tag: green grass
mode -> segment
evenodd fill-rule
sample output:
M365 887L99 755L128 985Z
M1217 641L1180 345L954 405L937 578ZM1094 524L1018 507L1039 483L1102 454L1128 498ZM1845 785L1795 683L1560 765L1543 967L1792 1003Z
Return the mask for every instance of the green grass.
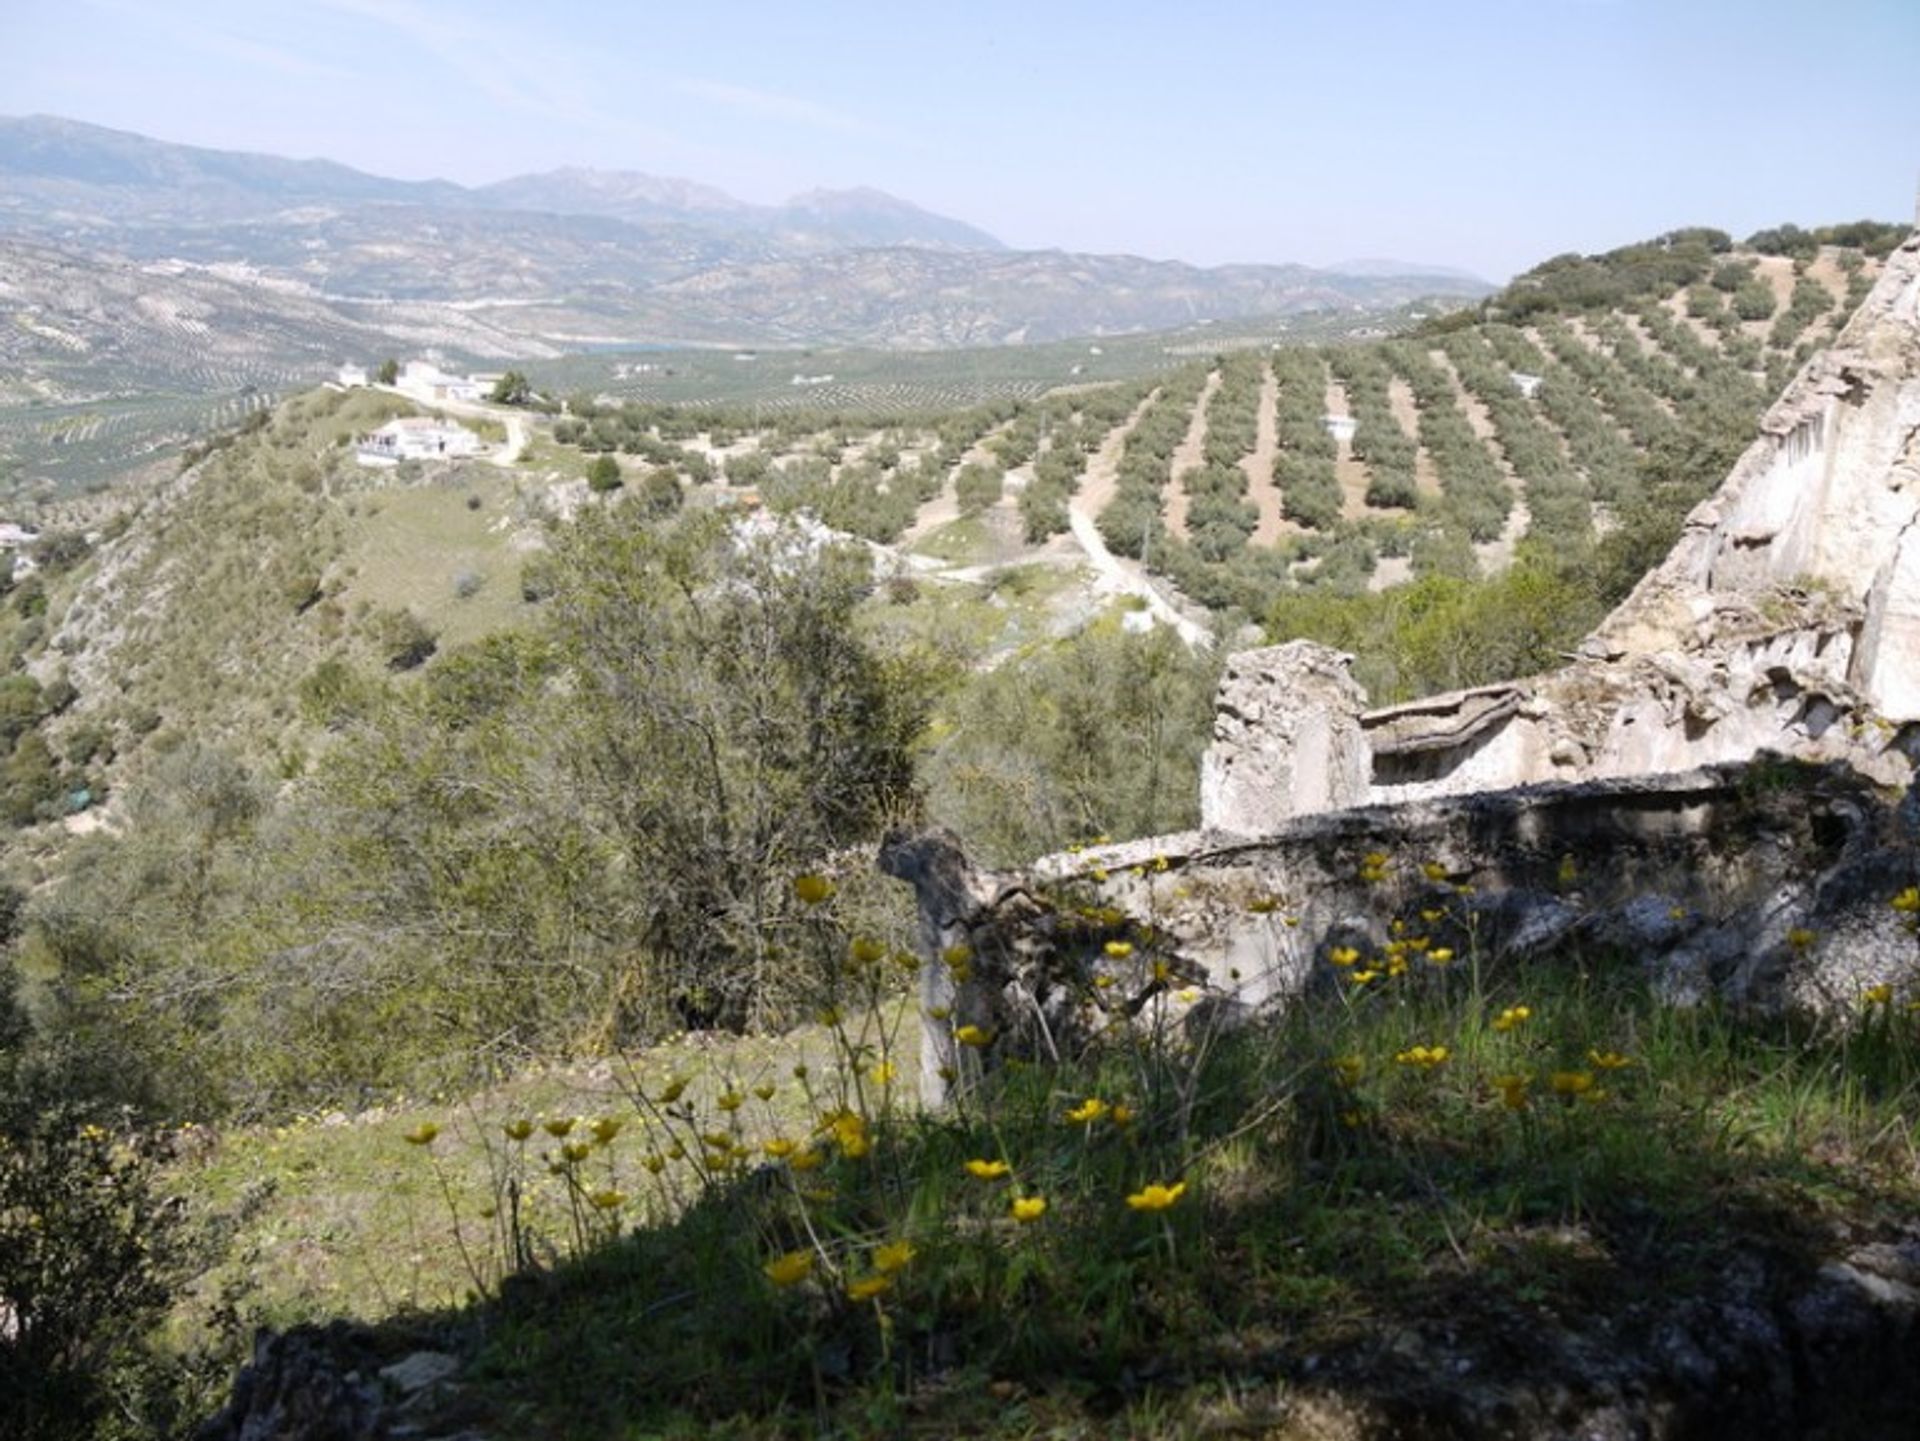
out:
M1003 1065L938 1117L874 1092L875 1050L819 1028L717 1054L690 1040L634 1059L631 1084L583 1093L537 1077L465 1106L395 1107L377 1118L228 1140L197 1181L206 1196L236 1196L251 1164L283 1177L273 1274L309 1278L278 1314L324 1313L343 1290L373 1297L376 1316L484 1290L422 1319L474 1358L460 1413L484 1429L555 1438L671 1434L1101 1434L1109 1424L1172 1435L1261 1416L1286 1397L1286 1356L1346 1354L1442 1315L1467 1330L1569 1325L1642 1301L1649 1274L1674 1301L1707 1286L1732 1255L1762 1251L1789 1268L1815 1264L1837 1225L1870 1236L1910 1213L1920 1098L1920 1020L1897 1003L1865 1001L1853 1021L1820 1027L1658 1007L1622 956L1483 975L1469 957L1436 966L1431 943L1339 966L1327 964L1308 998L1273 1021L1229 1035L1187 1022L1179 996L1148 1005L1145 1022L1064 1065ZM622 1108L627 1129L558 1179L522 1162L497 1129L503 1116ZM1155 959L1148 942L1121 961L1101 957L1106 920L1067 912L1067 974L1117 976L1116 995L1143 984ZM756 1169L744 1181L672 1160L655 1179L641 1161L711 1129L735 1135ZM475 1216L519 1163L528 1277L499 1286L506 1243ZM385 1277L383 1292L311 1269L325 1252L347 1253L342 1217L364 1214L365 1274ZM900 1240L914 1250L877 1299L850 1300L845 1290ZM772 1134L792 1137L824 1161L802 1174L752 1148ZM717 1108L723 1077L744 1091L763 1076L779 1089L731 1115ZM764 1274L769 1259L795 1251L811 1258L812 1275L785 1289ZM1180 1181L1186 1188L1166 1210L1134 1210L1126 1199ZM1091 1096L1133 1113L1078 1122L1067 1114ZM668 1108L661 1087L704 1062L704 1077ZM408 1148L401 1133L428 1118L446 1128L429 1146ZM1023 1224L1008 1209L1012 1196L1045 1197L1045 1215ZM628 1196L604 1216L579 1199L608 1185ZM831 1119L845 1105L865 1116L858 1148ZM968 1159L1005 1160L1008 1178L970 1177ZM888 1029L904 1018L890 998L872 1013ZM1413 1047L1446 1047L1444 1061L1423 1066ZM472 1277L451 1233L457 1211Z
M356 571L341 598L349 604L364 600L378 606L413 609L450 645L473 641L521 621L525 609L519 590L520 555L509 547L510 538L525 527L510 474L489 466L464 466L452 482L386 490L359 499L343 543ZM479 577L479 587L463 598L459 586L463 577ZM469 508L469 497L480 500L479 508Z

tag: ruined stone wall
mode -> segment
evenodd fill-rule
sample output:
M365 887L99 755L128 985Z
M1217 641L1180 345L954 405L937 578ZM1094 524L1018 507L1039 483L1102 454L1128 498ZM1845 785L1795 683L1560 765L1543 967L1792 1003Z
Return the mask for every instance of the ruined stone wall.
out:
M1766 415L1758 436L1717 491L1688 517L1679 542L1559 672L1366 712L1334 678L1339 658L1304 643L1236 656L1230 666L1241 678L1217 728L1207 776L1240 773L1241 786L1203 788L1203 823L1236 834L1260 835L1284 818L1362 801L1396 803L1541 783L1645 776L1735 762L1769 751L1815 763L1841 761L1888 785L1905 785L1920 754L1920 236L1893 252L1878 283L1830 349L1811 360ZM1323 796L1297 780L1310 766L1300 740L1357 728L1370 780L1358 796L1344 780ZM1248 729L1229 712L1283 717L1279 726ZM1340 755L1350 770L1356 748L1349 740Z

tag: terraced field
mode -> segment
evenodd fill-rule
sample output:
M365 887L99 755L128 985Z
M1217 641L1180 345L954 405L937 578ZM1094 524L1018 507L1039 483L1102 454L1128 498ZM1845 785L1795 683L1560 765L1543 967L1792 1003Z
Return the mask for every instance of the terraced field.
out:
M1491 309L1473 324L1441 323L1390 338L1323 344L1256 343L1187 355L1141 341L881 359L850 353L641 362L623 378L629 398L605 393L585 448L640 451L697 424L733 448L720 476L778 509L806 509L878 543L906 542L928 556L977 557L986 520L1000 514L1029 546L1021 560L1075 558L1057 542L1080 510L1112 557L1137 563L1203 607L1240 606L1253 613L1281 590L1379 588L1414 576L1496 570L1527 540L1574 548L1607 531L1643 499L1648 453L1675 449L1708 425L1748 425L1796 368L1835 335L1870 287L1879 263L1861 252L1825 248L1803 261L1734 251L1718 256L1711 279L1595 309ZM804 374L800 364L834 375L832 383L755 386L752 373ZM734 385L730 404L676 405L669 393L714 394L724 378ZM892 423L862 439L854 418L876 413Z

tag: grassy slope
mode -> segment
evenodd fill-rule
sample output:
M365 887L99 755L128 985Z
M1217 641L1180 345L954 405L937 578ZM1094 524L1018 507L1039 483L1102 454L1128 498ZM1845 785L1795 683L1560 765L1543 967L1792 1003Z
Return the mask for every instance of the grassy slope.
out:
M1287 1434L1288 1417L1411 1415L1469 1394L1524 1407L1531 1388L1566 1385L1564 1339L1629 1353L1652 1275L1675 1314L1738 1258L1763 1257L1785 1277L1817 1263L1837 1242L1891 1235L1918 1199L1911 1168L1920 1093L1920 1027L1910 1009L1864 997L1854 1020L1819 1034L1655 1007L1626 957L1480 977L1467 956L1444 968L1412 952L1409 972L1355 988L1332 966L1331 988L1275 1026L1187 1051L1171 1030L1122 1041L1079 1067L1027 1072L938 1121L882 1102L870 1081L875 1054L814 1027L781 1040L714 1048L686 1039L619 1064L625 1086L585 1073L530 1078L494 1093L228 1136L181 1180L206 1202L273 1185L249 1232L269 1316L395 1318L395 1346L450 1345L470 1359L457 1414L492 1435L845 1434ZM540 1281L502 1289L483 1211L516 1161L503 1120L575 1112L621 1115L627 1129L578 1165L583 1194L617 1185L628 1197L577 1239L561 1186L532 1163L526 1184ZM673 1136L732 1130L752 1147L771 1134L803 1140L834 1092L838 1074L865 1076L874 1150L855 1160L817 1131L823 1170L702 1184L682 1160L653 1180L640 1161L667 1144L654 1100L674 1077L696 1076ZM1396 1340L1418 1332L1473 1359L1474 1375L1444 1380L1395 1366ZM878 1245L906 1238L917 1251L879 1302L847 1303L836 1279L869 1274ZM794 1247L815 1253L815 1278L788 1292L768 1282L762 1263ZM1165 1213L1130 1212L1122 1197L1179 1178L1189 1187ZM780 1088L770 1104L748 1099L737 1124L714 1105L726 1083L745 1091L763 1078ZM1089 1094L1134 1109L1127 1127L1065 1118ZM967 1157L1006 1157L1012 1181L973 1181L960 1167ZM1010 1194L1045 1195L1050 1208L1031 1226L1007 1218ZM1152 959L1145 950L1108 970L1132 985ZM1447 1046L1438 1066L1404 1060L1412 1046ZM428 1119L444 1129L426 1148L403 1138ZM459 1302L474 1262L489 1296ZM811 1105L791 1077L796 1060L808 1065ZM1327 1363L1320 1382L1298 1370L1309 1353ZM1501 1077L1528 1077L1515 1110ZM536 1130L530 1154L558 1146Z

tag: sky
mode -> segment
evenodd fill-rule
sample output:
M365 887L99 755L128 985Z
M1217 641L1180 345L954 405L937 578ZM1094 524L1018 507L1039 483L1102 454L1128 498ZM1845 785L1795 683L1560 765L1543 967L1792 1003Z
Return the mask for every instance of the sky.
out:
M1017 247L1127 253L1205 264L1395 258L1461 267L1497 281L1559 252L1595 251L1693 223L1744 233L1786 220L1912 219L1920 170L1920 0L1322 0L1188 0L1182 4L1065 0L856 3L852 0L155 0L0 0L0 115L54 114L192 144L340 161L378 174L479 183L571 164L687 177L764 204L813 188L870 185L979 226Z

